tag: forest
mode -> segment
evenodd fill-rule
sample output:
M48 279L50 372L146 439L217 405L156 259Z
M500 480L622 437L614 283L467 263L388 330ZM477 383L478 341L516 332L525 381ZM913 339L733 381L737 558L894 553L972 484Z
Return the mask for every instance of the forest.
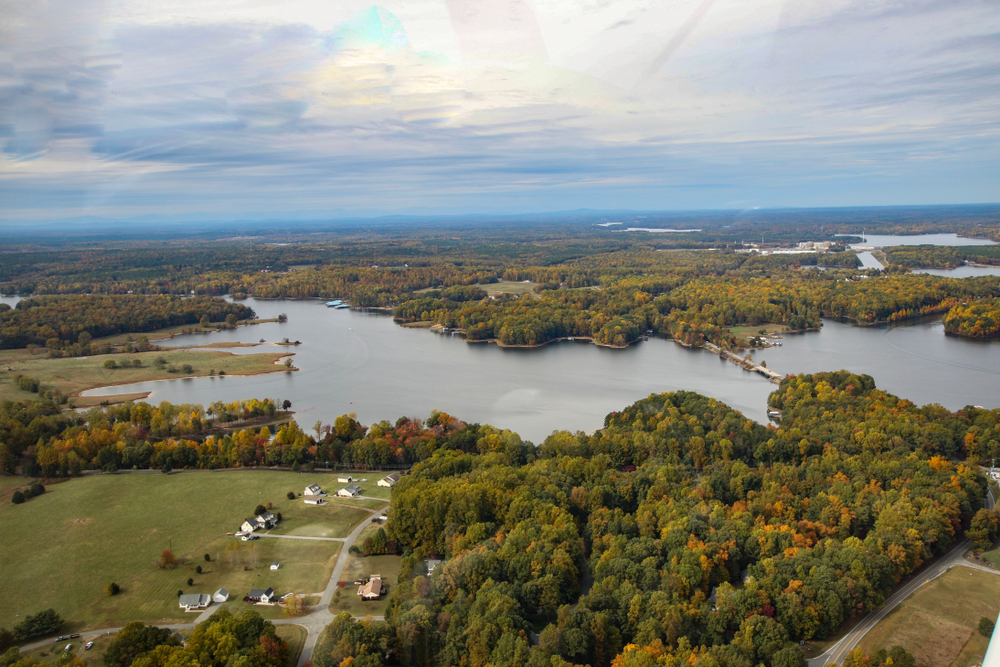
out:
M401 665L591 665L595 667L713 665L740 667L805 665L798 642L828 637L852 618L877 608L903 578L968 535L981 545L997 539L998 515L983 508L986 484L977 462L1000 453L1000 411L968 407L955 413L934 405L921 407L878 389L871 377L843 371L785 378L768 402L782 413L781 427L759 425L718 401L688 391L653 395L606 417L603 428L592 434L555 432L537 447L509 431L465 422L445 413L362 426L351 414L305 431L292 420L271 432L239 422L278 409L271 401L220 403L207 407L135 403L64 414L42 401L0 407L0 463L6 472L69 476L87 469L276 466L316 468L334 462L358 466L412 465L393 492L387 547L404 556L384 624L373 625L338 616L313 655L316 666L383 665L387 652ZM216 421L233 425L232 433L205 436L206 423ZM446 560L430 577L421 566L426 557Z
M985 299L965 304L960 304L951 308L943 319L946 333L973 338L993 338L1000 337L1000 299Z
M177 325L232 321L254 318L253 310L243 305L226 302L222 298L133 295L78 295L74 296L40 296L19 301L14 308L0 309L0 349L23 348L30 345L59 350L69 345L78 345L72 356L92 354L91 341L96 338L125 333L142 333Z

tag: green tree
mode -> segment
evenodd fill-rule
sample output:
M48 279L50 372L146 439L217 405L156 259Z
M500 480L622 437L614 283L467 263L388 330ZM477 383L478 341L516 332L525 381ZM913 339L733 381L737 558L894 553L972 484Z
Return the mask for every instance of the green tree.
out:
M179 642L172 637L169 629L146 625L140 622L130 622L118 632L108 646L104 656L104 663L106 667L130 667L135 660L162 645L171 646L179 646Z
M979 633L988 639L991 638L994 631L995 625L994 621L987 617L982 617L979 622L977 628Z

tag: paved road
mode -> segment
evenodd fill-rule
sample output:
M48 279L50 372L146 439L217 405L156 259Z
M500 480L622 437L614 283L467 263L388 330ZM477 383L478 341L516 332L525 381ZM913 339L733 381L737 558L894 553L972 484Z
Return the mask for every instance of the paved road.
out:
M823 667L831 663L840 665L849 652L854 650L865 634L902 602L922 586L956 566L968 567L996 574L1000 572L965 560L964 553L971 545L971 540L965 538L933 567L898 590L885 601L882 607L872 612L841 639L823 654L808 661L808 667ZM987 509L992 509L996 502L990 489L984 503Z
M372 510L346 538L322 538L297 536L267 535L263 536L278 538L335 541L344 543L326 587L321 595L321 599L314 611L307 615L295 618L272 620L275 625L297 625L307 630L307 637L298 662L298 667L302 667L306 660L310 660L318 638L326 626L333 620L334 616L328 609L349 556L349 548L371 522L371 518L384 512L386 507ZM194 629L195 625L207 619L222 606L213 604L195 618L194 622L158 626L168 628L173 631ZM115 634L120 631L122 627L117 627L82 632L80 638L62 641L85 642L102 635ZM22 646L20 650L25 651L54 644L51 638ZM384 621L384 616L356 616L356 618L369 618L375 621ZM388 503L384 499L376 499Z

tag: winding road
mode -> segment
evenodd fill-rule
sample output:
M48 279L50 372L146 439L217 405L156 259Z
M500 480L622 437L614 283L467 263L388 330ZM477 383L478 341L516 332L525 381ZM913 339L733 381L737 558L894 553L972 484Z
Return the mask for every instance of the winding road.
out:
M870 613L835 644L820 656L808 660L808 667L824 667L829 664L840 665L846 656L855 649L862 639L873 627L890 613L902 602L924 585L935 579L955 566L962 566L1000 575L1000 571L994 570L965 560L964 555L971 545L971 540L964 539L930 568L900 588L887 599L880 608ZM984 502L987 509L992 509L996 502L990 489Z

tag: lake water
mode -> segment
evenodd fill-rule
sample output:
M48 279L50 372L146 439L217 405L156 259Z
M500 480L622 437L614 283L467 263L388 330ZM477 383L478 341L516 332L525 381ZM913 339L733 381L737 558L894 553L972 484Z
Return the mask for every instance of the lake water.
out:
M767 367L781 373L809 373L843 368L873 376L879 388L909 399L918 404L939 403L952 410L971 404L994 408L1000 407L1000 342L977 341L945 335L943 325L939 320L889 327L862 327L825 319L822 331L784 335L781 346L755 352L754 359L767 361Z
M290 320L193 337L177 337L164 345L184 345L220 341L301 340L304 344L293 349L298 372L246 377L203 378L141 383L95 390L89 396L151 391L150 402L194 403L267 397L291 400L299 423L330 422L340 414L355 412L363 423L406 416L425 417L435 408L471 422L477 421L511 429L537 444L555 429L592 431L602 426L604 416L652 393L685 389L714 397L764 423L767 397L777 386L706 351L655 338L623 350L603 348L584 342L566 342L535 349L503 349L491 344L469 344L459 337L399 327L386 315L362 311L330 309L315 301L250 301L245 302L264 319L286 312ZM785 336L783 346L754 353L779 372L794 373L845 368L873 375L880 387L920 403L937 402L955 410L970 403L1000 408L1000 343L977 343L944 335L940 322L885 328L865 328L828 321L821 332ZM252 348L234 348L234 352L249 353L287 349L263 345Z
M967 246L990 245L996 244L992 240L975 238L960 237L955 233L943 234L901 235L886 235L864 234L864 242L851 245L856 246L868 247L872 246L879 247L923 245L952 246ZM852 236L862 236L861 232ZM843 234L839 236L849 236Z
M981 276L1000 276L1000 266L970 266L965 265L950 269L914 269L911 273L935 275L953 278L961 278Z

